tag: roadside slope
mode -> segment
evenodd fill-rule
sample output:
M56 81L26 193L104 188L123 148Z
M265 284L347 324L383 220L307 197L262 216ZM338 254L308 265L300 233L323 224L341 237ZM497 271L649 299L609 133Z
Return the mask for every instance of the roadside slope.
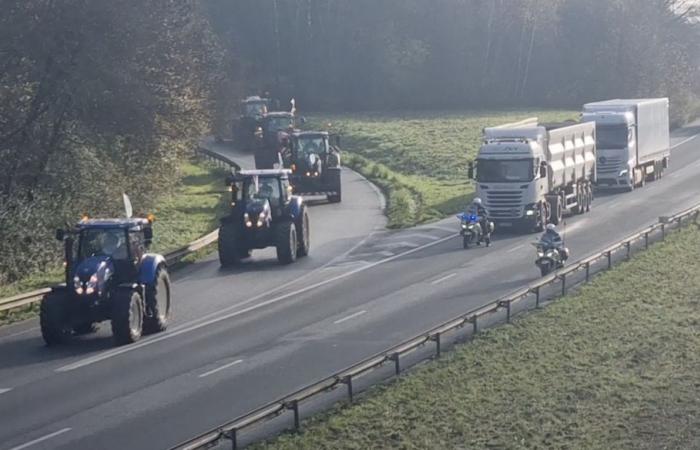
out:
M369 448L694 448L700 445L697 419L700 415L697 386L700 363L698 325L700 321L700 256L700 230L693 227L600 277L588 286L537 314L531 314L509 325L483 333L473 343L459 347L442 360L424 367L388 386L376 388L355 406L341 407L333 413L313 419L300 435L285 435L258 448L278 449Z

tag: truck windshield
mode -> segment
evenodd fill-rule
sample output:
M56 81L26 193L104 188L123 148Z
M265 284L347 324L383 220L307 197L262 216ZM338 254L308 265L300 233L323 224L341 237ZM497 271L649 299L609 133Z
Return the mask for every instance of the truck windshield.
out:
M533 180L534 176L533 165L533 159L505 160L498 160L482 159L478 161L477 181L482 182L527 182Z
M629 139L629 129L623 125L619 125L615 126L596 126L596 145L598 149L622 149L627 147Z

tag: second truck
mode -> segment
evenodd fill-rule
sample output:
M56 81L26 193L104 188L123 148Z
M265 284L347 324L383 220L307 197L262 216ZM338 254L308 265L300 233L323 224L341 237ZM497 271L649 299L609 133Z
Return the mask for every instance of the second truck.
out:
M485 129L481 148L475 162L470 164L468 176L476 180L476 195L481 198L497 228L510 227L531 231L542 231L547 223L559 224L564 214L581 214L590 211L593 195L593 186L596 181L596 153L595 124L569 122L553 124L539 124L537 117L523 121Z

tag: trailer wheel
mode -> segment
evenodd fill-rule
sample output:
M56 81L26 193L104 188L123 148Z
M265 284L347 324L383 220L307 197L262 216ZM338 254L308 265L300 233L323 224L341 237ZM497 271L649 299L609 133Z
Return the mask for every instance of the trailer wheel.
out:
M551 209L550 222L555 225L559 225L562 219L563 214L561 200L558 196L554 196L549 199Z
M586 212L590 212L593 198L593 193L592 189L590 185L589 185L587 186L586 187L586 195L585 193L586 201Z

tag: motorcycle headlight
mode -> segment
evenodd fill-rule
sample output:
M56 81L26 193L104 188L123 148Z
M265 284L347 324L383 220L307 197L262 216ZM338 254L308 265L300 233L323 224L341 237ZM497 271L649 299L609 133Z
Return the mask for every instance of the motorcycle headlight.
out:
M533 216L535 213L535 211L533 210L527 210L526 213L527 216Z
M540 251L538 251L537 254L539 258L542 258L544 256L544 252Z
M463 223L461 225L462 229L467 229L467 224Z

